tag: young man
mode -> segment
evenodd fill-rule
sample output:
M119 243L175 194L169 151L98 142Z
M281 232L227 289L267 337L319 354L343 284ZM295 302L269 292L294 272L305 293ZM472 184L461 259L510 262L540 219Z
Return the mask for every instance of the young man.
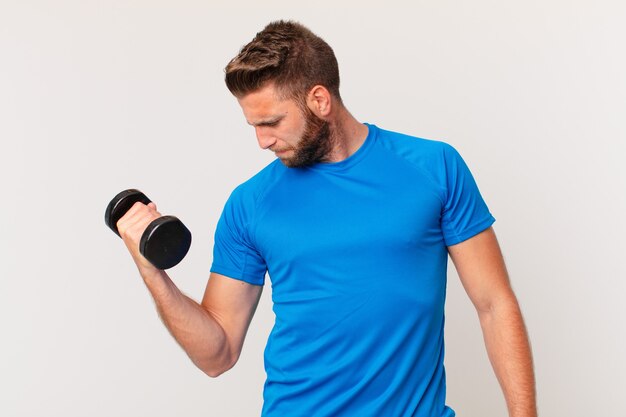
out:
M443 340L447 257L451 256L466 290L478 312L489 356L504 393L511 417L536 417L534 380L530 349L518 304L510 286L500 250L492 226L494 221L466 165L453 147L441 142L410 137L358 122L343 105L339 91L339 73L333 50L321 39L296 22L271 22L226 67L226 84L240 104L247 123L254 127L260 147L274 152L278 159L232 192L217 226L211 275L201 305L180 293L164 271L153 268L138 252L138 241L147 224L160 215L153 203L147 206L137 203L117 224L167 327L197 366L211 376L217 376L236 364L268 271L271 280L276 321L265 351L266 378L263 416L410 416L447 417L455 414L445 403L444 345Z

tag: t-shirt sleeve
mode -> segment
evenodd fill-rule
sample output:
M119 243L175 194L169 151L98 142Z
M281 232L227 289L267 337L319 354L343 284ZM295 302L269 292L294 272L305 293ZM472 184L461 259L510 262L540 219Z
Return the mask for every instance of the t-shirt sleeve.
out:
M446 143L443 151L444 157L446 185L446 199L442 214L442 229L446 245L450 246L468 239L490 227L495 221L480 193L477 185L468 167L456 149Z
M239 187L230 196L224 208L217 225L214 240L213 259L211 271L234 279L241 280L254 285L263 285L267 268L264 260L251 242L249 231L253 215L254 206L247 201Z

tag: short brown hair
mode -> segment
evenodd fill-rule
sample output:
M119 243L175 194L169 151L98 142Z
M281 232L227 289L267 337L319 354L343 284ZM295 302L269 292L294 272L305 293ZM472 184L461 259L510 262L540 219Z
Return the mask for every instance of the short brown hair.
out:
M225 82L230 92L238 98L262 88L267 82L274 82L279 94L284 98L291 98L301 102L313 86L322 85L340 101L338 64L332 49L325 41L297 22L280 20L270 23L249 43L242 48L236 57L229 62L225 69Z

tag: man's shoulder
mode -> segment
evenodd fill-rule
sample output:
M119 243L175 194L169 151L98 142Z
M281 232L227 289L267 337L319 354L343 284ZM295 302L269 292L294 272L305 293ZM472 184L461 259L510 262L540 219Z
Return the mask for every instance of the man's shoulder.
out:
M440 154L444 152L444 148L451 147L450 144L441 140L423 137L412 134L408 134L390 130L378 128L378 134L379 140L382 146L392 151L403 154L407 152L418 152L424 155Z
M413 165L421 167L428 170L434 170L438 171L445 166L447 155L457 152L452 145L444 141L378 128L378 142L380 146L395 157L405 161Z

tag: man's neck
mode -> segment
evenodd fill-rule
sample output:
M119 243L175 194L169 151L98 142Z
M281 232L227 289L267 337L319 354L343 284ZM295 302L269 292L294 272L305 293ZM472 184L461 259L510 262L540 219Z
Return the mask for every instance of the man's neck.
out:
M328 162L339 162L345 160L357 151L363 144L368 134L368 127L358 121L343 107L337 111L337 113L331 122L331 130L333 135L332 139L334 143L333 149L328 156Z

